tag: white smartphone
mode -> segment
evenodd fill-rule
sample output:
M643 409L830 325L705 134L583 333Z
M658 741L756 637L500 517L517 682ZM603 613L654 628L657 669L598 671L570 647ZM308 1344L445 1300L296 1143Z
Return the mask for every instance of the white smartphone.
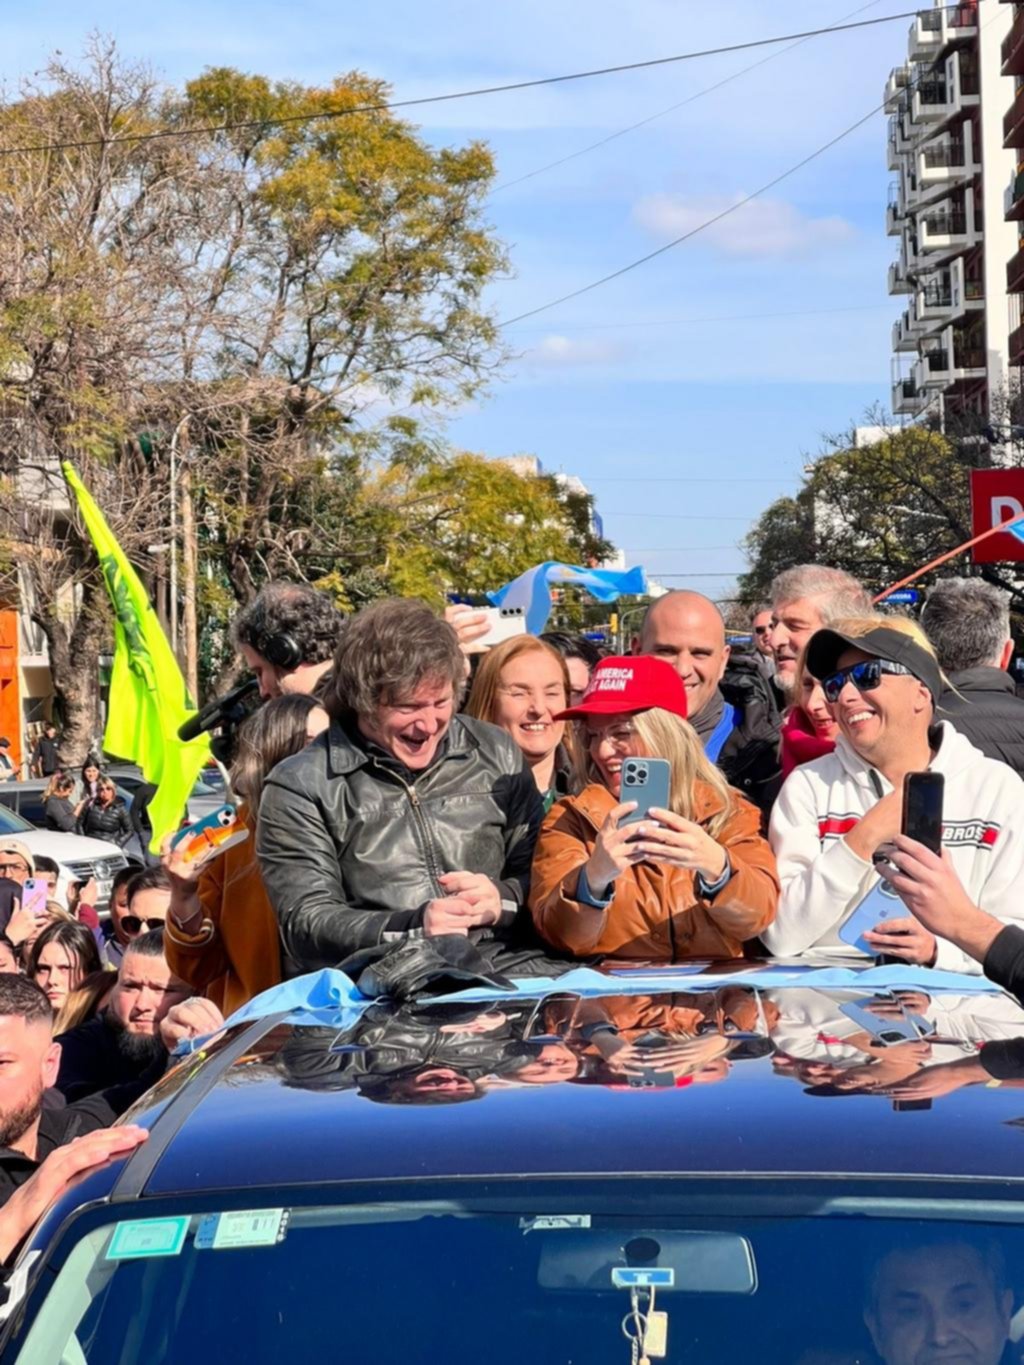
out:
M527 633L525 607L489 607L482 610L488 618L490 627L488 633L475 642L477 648L488 649L505 641Z

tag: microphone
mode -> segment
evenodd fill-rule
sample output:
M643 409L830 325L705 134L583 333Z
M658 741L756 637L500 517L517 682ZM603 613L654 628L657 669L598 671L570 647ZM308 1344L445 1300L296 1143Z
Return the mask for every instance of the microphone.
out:
M213 700L182 724L176 733L181 741L188 742L207 732L227 723L237 723L244 715L241 705L250 694L258 688L258 679L252 677L222 697Z

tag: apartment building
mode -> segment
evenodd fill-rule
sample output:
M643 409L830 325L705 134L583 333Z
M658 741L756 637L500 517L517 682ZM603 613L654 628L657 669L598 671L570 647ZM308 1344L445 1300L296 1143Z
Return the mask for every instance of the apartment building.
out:
M891 72L885 92L888 127L888 166L894 173L887 210L887 231L899 241L899 254L889 271L889 293L906 297L906 308L892 328L893 369L892 412L908 417L972 413L988 421L995 401L1008 390L1010 358L1006 269L1018 246L1016 228L1006 220L1004 198L1015 160L1004 144L1004 39L1010 35L1012 16L1004 0L965 0L922 10L910 24L907 61Z
M1024 4L1014 3L1010 29L1001 42L1002 74L1013 79L1012 87L1007 83L1009 105L1003 119L1004 140L1013 160L1011 177L1005 192L1005 215L1008 222L1014 225L1015 249L1008 261L1006 271L1006 286L1010 299L1009 364L1015 368L1024 365L1024 246Z

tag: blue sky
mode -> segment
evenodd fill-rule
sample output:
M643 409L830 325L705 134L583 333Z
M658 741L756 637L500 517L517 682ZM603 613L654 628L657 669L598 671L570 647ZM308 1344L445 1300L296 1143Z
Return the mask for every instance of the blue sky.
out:
M900 307L886 295L886 270L896 244L885 236L885 122L881 113L836 148L715 228L601 289L508 329L514 359L485 399L453 415L452 440L491 455L534 452L548 469L577 473L593 488L610 537L654 576L726 597L744 560L736 544L770 500L797 487L802 464L820 448L823 434L844 430L889 393L889 328ZM886 75L905 56L907 20L808 41L787 51L763 50L408 111L437 145L483 137L498 158L498 188L488 204L488 219L510 250L515 276L494 286L492 301L499 318L526 312L644 255L772 178L880 104ZM209 65L223 64L313 83L354 67L388 80L399 99L650 58L836 23L852 14L858 0L792 0L774 7L757 0L634 0L627 6L603 0L519 0L487 6L462 0L282 4L179 0L172 6L79 0L7 9L0 21L0 75L9 85L42 66L52 49L76 56L90 29L114 36L127 57L146 60L175 84ZM545 174L531 172L688 99L684 106ZM855 17L872 18L910 8L896 0L876 0ZM779 55L705 96L699 92L772 53Z

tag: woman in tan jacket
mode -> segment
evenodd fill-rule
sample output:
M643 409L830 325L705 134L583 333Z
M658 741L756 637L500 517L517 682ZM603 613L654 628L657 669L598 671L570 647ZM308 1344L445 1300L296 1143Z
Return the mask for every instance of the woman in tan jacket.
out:
M580 721L579 749L584 755L586 785L579 795L561 800L549 811L536 845L529 904L538 932L552 946L572 954L661 961L700 957L733 958L774 919L780 890L775 860L761 832L759 811L730 787L706 757L698 737L686 720L686 690L672 666L660 659L640 656L604 659L596 670L583 701L557 718ZM620 801L620 773L625 757L662 757L671 763L670 809L652 809L649 820L624 826L619 823L636 805Z

